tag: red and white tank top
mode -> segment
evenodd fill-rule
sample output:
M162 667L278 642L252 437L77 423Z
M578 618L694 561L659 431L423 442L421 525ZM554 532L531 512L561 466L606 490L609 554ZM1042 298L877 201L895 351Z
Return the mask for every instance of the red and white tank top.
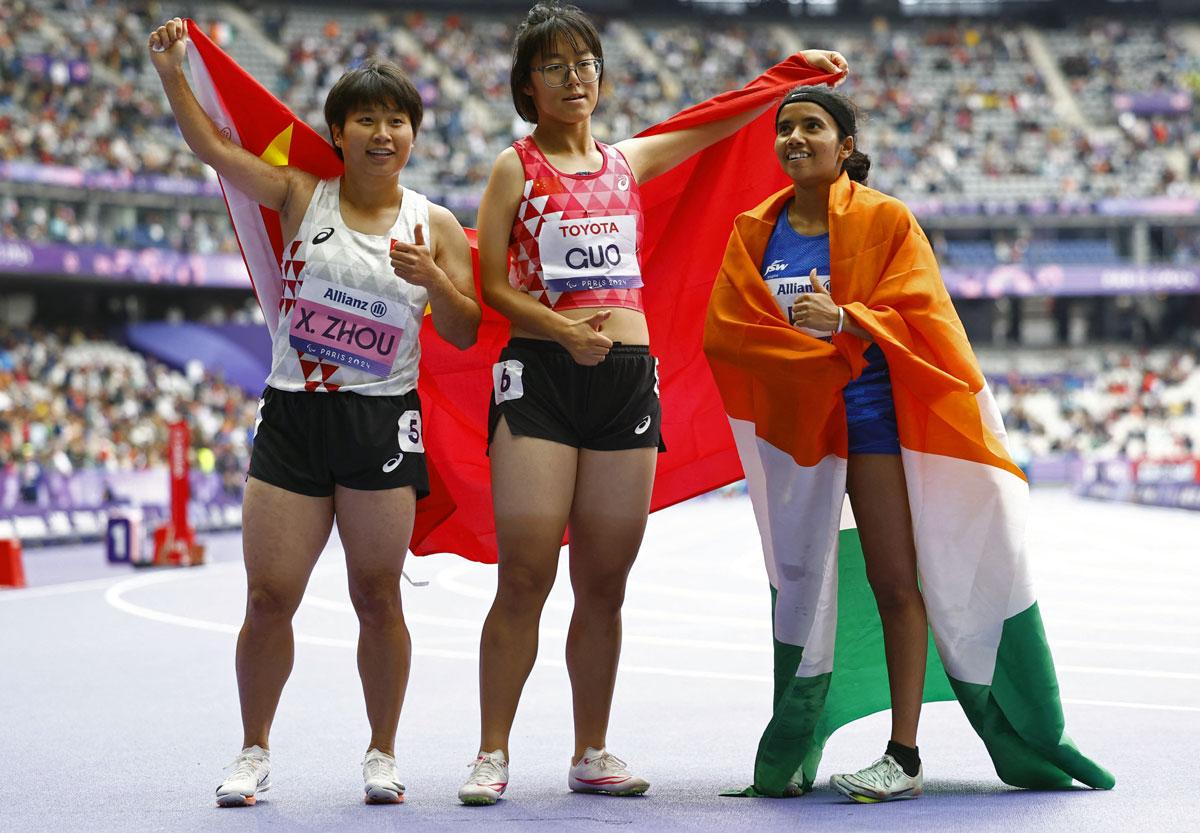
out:
M513 144L522 163L525 177L524 192L515 217L509 244L509 284L555 310L601 307L618 307L643 311L641 257L644 224L639 187L625 157L612 146L595 142L604 159L600 171L587 174L565 174L552 166L537 146L531 135Z
M395 276L388 256L393 241L414 242L416 225L423 225L427 242L431 240L428 199L411 189L405 189L396 221L386 235L365 234L346 227L340 212L340 178L318 182L294 241L285 244L282 268L283 287L278 324L273 335L273 365L266 384L278 390L320 392L349 391L366 395L390 396L407 393L416 386L420 353L419 333L428 299L426 290Z

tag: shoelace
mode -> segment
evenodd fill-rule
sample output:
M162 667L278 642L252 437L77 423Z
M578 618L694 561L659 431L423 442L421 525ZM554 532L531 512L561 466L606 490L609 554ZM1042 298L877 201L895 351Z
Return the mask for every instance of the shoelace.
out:
M498 759L489 755L482 755L469 765L473 770L470 780L476 782L485 782L495 783L503 778L503 765Z
M589 759L591 763L606 772L615 771L621 771L626 769L627 763L607 751L603 751L599 756Z
M858 773L858 777L863 781L878 789L887 788L896 776L903 773L902 768L891 757L883 756L868 768Z
M252 779L257 779L256 768L265 760L265 756L252 753L242 753L225 768L231 770L229 779L244 777Z
M364 764L367 780L373 780L378 779L392 781L396 780L393 773L392 763L386 758L382 756L370 756L364 760Z

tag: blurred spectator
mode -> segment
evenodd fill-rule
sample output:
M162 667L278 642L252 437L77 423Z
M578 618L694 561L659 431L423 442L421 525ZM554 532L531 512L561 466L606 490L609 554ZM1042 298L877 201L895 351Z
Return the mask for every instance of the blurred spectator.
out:
M256 400L203 368L191 378L117 344L93 338L78 330L59 332L0 328L0 467L19 471L22 487L34 490L45 469L67 474L82 469L129 471L165 465L167 423L180 419L189 422L196 464L221 472L228 489L239 493L248 464L250 440L256 412Z

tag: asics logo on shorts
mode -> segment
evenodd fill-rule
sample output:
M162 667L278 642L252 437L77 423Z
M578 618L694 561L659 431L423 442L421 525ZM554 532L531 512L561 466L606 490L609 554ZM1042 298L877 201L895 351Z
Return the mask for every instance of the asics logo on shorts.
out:
M396 457L393 458L384 463L382 470L385 473L390 473L396 469L402 461L404 456L403 452L399 452Z
M644 434L650 426L652 419L650 415L646 415L634 430L634 433L638 435Z

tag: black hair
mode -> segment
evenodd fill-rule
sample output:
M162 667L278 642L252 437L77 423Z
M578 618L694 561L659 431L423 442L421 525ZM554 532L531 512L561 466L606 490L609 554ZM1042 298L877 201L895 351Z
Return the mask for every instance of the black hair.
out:
M588 16L577 7L556 2L540 2L532 7L519 27L514 40L510 81L513 102L518 115L527 122L537 124L538 114L532 97L522 90L530 82L532 71L531 65L535 56L550 54L557 44L564 44L574 51L589 51L597 58L603 59L603 52L598 31Z
M324 116L333 139L333 125L343 126L348 115L353 111L383 105L405 113L409 117L415 138L423 116L423 104L419 93L401 68L390 61L370 59L361 66L342 75L329 92L325 101ZM342 150L335 145L334 149L339 158L343 158Z
M822 87L814 86L799 86L791 90L782 100L776 112L776 125L783 107L793 103L806 102L818 105L828 113L838 127L840 142L848 136L855 138L855 147L848 158L843 161L842 169L851 180L865 185L870 167L870 158L858 149L858 134L857 129L858 109L851 99Z

